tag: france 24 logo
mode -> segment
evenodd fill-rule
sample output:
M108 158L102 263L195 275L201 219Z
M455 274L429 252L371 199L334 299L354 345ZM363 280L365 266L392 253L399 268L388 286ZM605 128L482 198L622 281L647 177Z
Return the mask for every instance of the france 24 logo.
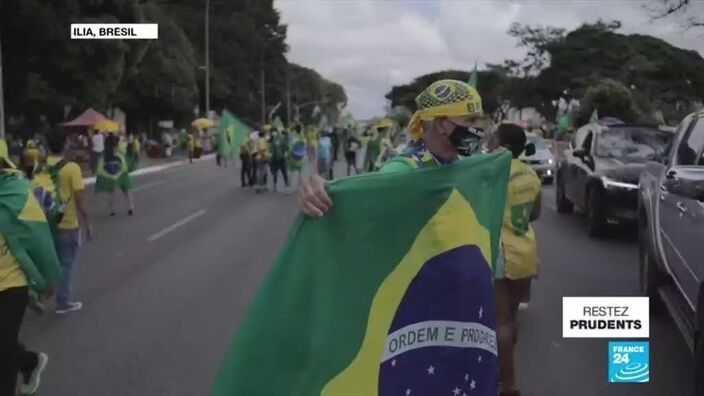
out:
M646 341L642 342L609 342L608 346L609 370L609 383L645 383L649 382L649 372L650 368L649 361L649 342Z

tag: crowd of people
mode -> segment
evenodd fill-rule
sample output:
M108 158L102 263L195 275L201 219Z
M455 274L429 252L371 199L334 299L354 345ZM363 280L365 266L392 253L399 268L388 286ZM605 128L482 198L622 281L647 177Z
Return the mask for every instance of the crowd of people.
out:
M265 125L246 137L239 148L240 166L240 181L242 187L254 187L258 193L268 190L268 174L272 174L272 191L279 191L279 180L283 181L284 191L290 191L292 173L296 173L299 187L301 185L302 173L305 163L316 174L325 180L335 179L334 163L339 160L340 151L344 151L344 158L347 166L346 176L363 172L373 172L379 170L384 162L398 153L400 147L393 145L391 133L395 126L394 122L387 119L367 127L359 134L355 127L318 128L312 125L305 127L299 124L295 124L288 128Z
M501 396L520 396L516 382L513 356L518 334L517 319L519 305L529 292L531 281L537 274L538 262L535 233L531 225L541 214L540 180L533 170L518 159L528 145L524 127L508 123L494 125L482 114L480 93L466 83L444 79L429 87L417 97L418 111L411 120L408 131L410 140L407 144L391 120L384 120L366 128L359 135L354 128L315 128L296 124L287 129L266 125L246 137L239 148L241 186L254 188L258 193L268 190L268 176L270 172L274 192L282 180L284 191L289 191L292 173L298 173L300 208L306 214L314 219L322 216L332 207L332 200L326 192L326 183L334 178L333 166L341 150L344 155L347 175L363 172L406 172L425 167L447 165L483 151L509 150L512 158L500 246L493 285L497 322L498 365L496 369ZM17 379L21 394L33 394L39 386L41 375L49 359L45 353L29 351L17 338L27 305L42 310L50 297L54 299L54 313L62 315L81 309L83 304L72 296L73 271L82 235L89 241L93 236L93 227L84 199L85 184L80 166L71 158L71 147L64 133L53 133L44 141L34 140L26 143L18 158L20 166L16 166L5 142L0 139L0 184L3 191L16 191L22 205L6 206L0 230L0 337L0 395L14 395ZM108 211L112 217L116 214L113 196L118 188L126 198L128 215L134 215L134 204L130 191L134 183L130 172L137 168L141 146L136 136L96 133L90 136L90 167L96 177L95 192L107 194ZM185 140L191 161L203 153L202 131L194 127ZM431 94L444 86L465 94L442 98ZM22 228L30 234L21 239L15 234L29 218L40 226ZM28 247L28 241L37 241L48 238L54 241L46 248ZM305 163L314 171L310 177L303 180L302 173ZM23 213L28 207L40 210L32 216ZM218 158L219 166L228 166L224 158Z

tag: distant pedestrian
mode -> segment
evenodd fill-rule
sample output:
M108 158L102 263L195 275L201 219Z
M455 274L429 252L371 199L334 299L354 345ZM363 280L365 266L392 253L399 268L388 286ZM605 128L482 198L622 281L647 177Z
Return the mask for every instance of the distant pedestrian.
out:
M333 156L332 153L333 148L329 130L324 130L320 138L317 154L317 170L319 175L328 180L333 180L332 161Z
M55 313L62 314L82 309L82 303L71 299L74 268L81 238L79 226L82 226L87 240L91 240L93 233L92 223L85 203L84 192L85 186L79 165L65 157L66 139L64 134L55 130L49 137L48 145L50 153L47 159L47 169L41 172L51 173L56 172L59 185L60 209L63 209L57 225L54 237L62 272L57 289ZM79 224L79 215L81 220Z
M281 134L275 127L272 131L271 140L271 162L270 166L273 179L273 191L277 191L278 172L282 173L285 188L289 189L289 182L287 166L287 159L290 150L289 143L288 132L284 130Z
M189 153L189 162L192 163L194 159L200 158L202 151L202 145L201 132L198 128L194 127L189 135L188 147Z
M102 157L104 149L104 135L100 132L96 130L93 130L91 139L90 163L92 174L95 176L97 173L97 165L100 158Z
M316 160L318 148L319 138L319 134L315 126L309 125L306 131L306 137L307 155L309 164L314 167L316 166Z
M354 174L359 174L359 169L357 165L357 153L361 146L361 141L357 137L350 133L346 140L345 145L345 157L347 168L347 175L349 176L351 173L351 169L354 169Z
M126 139L126 146L124 154L128 164L128 168L129 172L133 172L139 168L140 155L141 149L141 144L137 136L133 134L129 134Z
M260 132L256 147L256 159L255 157L257 182L256 192L259 193L267 190L267 180L268 166L270 159L271 152L270 151L270 145L263 130Z
M300 186L302 179L302 172L306 154L306 139L303 134L303 130L301 124L297 124L292 127L291 132L289 137L291 150L290 149L288 160L288 168L291 172L291 174L296 173L298 174L296 186Z
M50 228L42 211L28 213L39 205L31 191L29 181L23 178L9 158L5 141L0 138L0 220L0 396L15 396L18 377L20 381L20 394L25 395L32 395L36 393L40 385L42 374L49 360L47 354L26 349L19 341L19 334L31 293L47 296L51 295L61 272Z
M117 146L119 140L116 135L110 134L105 142L105 151L103 157L99 163L97 176L95 186L96 193L108 193L107 200L110 216L115 216L114 201L114 191L119 188L122 192L128 204L128 216L134 215L134 204L131 192L133 185L133 180L129 172L128 163L125 157L119 151Z
M251 178L252 174L253 160L254 148L251 140L247 136L244 141L240 146L241 172L240 171L241 185L243 187L250 187L255 184L255 180Z

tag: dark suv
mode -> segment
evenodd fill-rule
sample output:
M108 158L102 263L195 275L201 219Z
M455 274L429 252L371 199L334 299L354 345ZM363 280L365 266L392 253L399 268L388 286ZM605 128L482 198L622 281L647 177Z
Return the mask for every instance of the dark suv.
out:
M671 314L690 347L695 351L696 363L695 378L697 382L697 395L704 395L704 340L701 333L704 328L704 132L704 111L688 116L680 125L667 156L656 162L648 163L640 178L639 201L639 230L640 286L642 294L650 297L651 315L666 307Z
M646 162L662 157L673 135L650 126L632 125L611 119L586 125L578 130L557 169L556 196L557 209L559 213L570 213L575 205L587 215L590 236L601 236L609 224L636 221L638 180Z

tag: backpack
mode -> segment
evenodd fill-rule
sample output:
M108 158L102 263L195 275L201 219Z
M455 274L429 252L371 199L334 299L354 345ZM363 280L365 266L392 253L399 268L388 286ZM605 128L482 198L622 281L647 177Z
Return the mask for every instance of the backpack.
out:
M304 141L300 140L298 140L293 144L291 152L291 156L294 161L299 161L303 159L305 157L306 153L306 145Z
M52 231L56 231L58 225L62 220L66 210L66 202L62 201L60 190L59 172L69 161L62 159L53 165L43 165L36 174L32 182L32 190L46 217Z

